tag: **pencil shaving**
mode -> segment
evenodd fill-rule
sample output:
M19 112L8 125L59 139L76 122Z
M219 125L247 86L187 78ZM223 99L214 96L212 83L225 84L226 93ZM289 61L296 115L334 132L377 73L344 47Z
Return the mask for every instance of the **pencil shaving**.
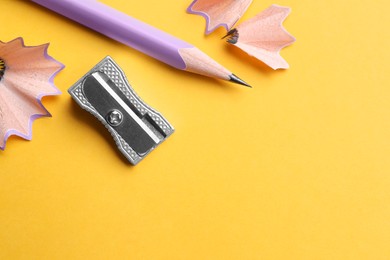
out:
M233 27L236 22L240 19L247 9L252 2L252 0L196 0L187 8L188 13L202 15L206 20L206 34L209 34L213 31L219 27L224 27L228 31Z
M41 117L50 116L50 114L44 107L41 101L42 97L50 95L59 95L61 92L53 85L53 78L64 66L49 56L47 53L48 44L37 46L25 46L22 38L18 38L6 43L0 41L1 78L0 81L0 149L4 150L7 139L12 135L16 135L31 141L32 133L32 122L36 119Z
M285 47L292 44L296 39L291 34L286 31L282 25L283 22L290 12L290 8L274 5L273 5L251 19L246 21L227 33L225 37L229 37L227 41L252 56L260 60L273 69L285 69L290 68L288 64L280 55L280 50Z

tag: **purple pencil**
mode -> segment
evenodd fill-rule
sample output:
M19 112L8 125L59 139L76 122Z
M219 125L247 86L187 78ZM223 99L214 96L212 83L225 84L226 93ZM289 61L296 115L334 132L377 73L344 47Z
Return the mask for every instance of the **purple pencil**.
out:
M214 78L225 80L240 84L245 86L249 85L194 46L140 21L99 2L95 0L31 0L34 2L73 20L100 33L146 54L175 68Z

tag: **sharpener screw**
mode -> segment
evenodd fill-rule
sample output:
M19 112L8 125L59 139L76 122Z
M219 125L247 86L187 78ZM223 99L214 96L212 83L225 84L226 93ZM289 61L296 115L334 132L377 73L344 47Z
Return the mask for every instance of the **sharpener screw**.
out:
M106 119L108 123L112 126L117 126L121 124L123 120L123 116L121 112L118 110L111 110L107 115Z

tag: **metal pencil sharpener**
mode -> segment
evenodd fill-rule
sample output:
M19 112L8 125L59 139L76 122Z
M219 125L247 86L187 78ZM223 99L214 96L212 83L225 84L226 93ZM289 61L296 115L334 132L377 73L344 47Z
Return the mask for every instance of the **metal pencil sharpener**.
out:
M102 122L111 134L115 141L118 148L128 160L131 164L135 165L140 161L174 132L174 129L164 117L159 113L142 101L129 84L123 72L111 57L107 56L71 87L67 90L74 100L84 109L89 112Z

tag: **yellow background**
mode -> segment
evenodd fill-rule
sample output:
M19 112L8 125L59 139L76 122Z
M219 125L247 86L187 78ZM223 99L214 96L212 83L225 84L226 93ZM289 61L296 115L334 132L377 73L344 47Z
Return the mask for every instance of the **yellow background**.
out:
M194 44L254 86L250 89L175 70L155 60L78 25L27 1L15 0L0 0L1 12L0 40L9 41L21 35L29 46L50 42L49 54L68 66L55 79L56 86L64 92L61 96L45 98L43 102L54 117L37 120L33 126L33 140L29 142L16 137L9 138L5 152L0 152L0 259L345 259L390 259L390 89L389 70L390 52L389 19L390 3L384 0L338 1L280 0L277 4L292 7L292 12L283 25L298 39L296 43L280 52L292 68L284 71L274 71L221 41L225 31L221 28L208 37L204 36L205 21L202 17L186 14L185 10L191 1L163 0L103 0L112 6ZM85 111L79 108L67 93L67 89L106 55L111 55L123 69L137 93L150 105L162 113L177 131L136 167L130 166L116 149L113 140L104 127ZM255 0L241 21L253 16L275 2Z

